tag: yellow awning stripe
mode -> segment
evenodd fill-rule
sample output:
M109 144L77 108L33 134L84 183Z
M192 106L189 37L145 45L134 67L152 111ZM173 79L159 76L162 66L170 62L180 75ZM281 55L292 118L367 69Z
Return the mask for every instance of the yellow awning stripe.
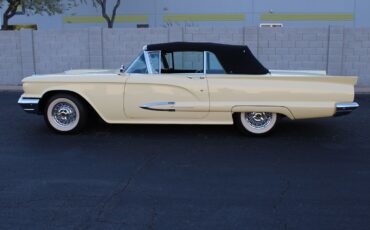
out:
M354 18L352 14L279 14L269 13L265 13L261 15L261 21L350 21L354 20Z
M196 21L244 21L246 17L245 16L244 14L178 14L176 15L167 15L163 16L164 23L165 22L177 22Z
M100 16L68 16L63 18L64 23L104 23L106 22L104 18ZM115 20L115 22L120 22L133 23L137 22L146 23L148 22L148 17L144 15L130 15L128 16L117 16Z

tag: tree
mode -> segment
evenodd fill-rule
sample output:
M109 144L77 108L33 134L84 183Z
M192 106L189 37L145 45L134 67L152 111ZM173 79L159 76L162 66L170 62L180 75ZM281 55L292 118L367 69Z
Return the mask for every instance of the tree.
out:
M49 15L61 14L63 11L75 6L76 6L76 0L69 0L65 1L61 0L0 0L0 7L4 5L4 1L8 3L3 15L3 22L2 29L5 30L9 29L9 21L12 17L16 15L18 7L22 7L27 14L37 14L41 15L45 13Z
M98 4L101 9L101 12L102 16L106 21L108 25L108 28L113 28L114 23L116 16L117 9L118 9L121 3L121 0L116 0L116 2L113 8L112 15L110 16L108 15L107 10L107 0L91 0L95 8ZM83 0L85 1L87 0Z

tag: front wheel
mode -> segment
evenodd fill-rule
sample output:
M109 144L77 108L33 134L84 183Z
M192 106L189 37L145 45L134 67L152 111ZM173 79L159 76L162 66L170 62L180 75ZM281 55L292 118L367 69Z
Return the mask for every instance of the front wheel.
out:
M246 133L254 135L263 135L269 133L274 127L276 123L277 119L277 115L276 113L264 112L244 112L240 113L237 113L233 114L234 122L237 127L244 133Z
M71 133L76 133L80 131L86 124L87 112L85 105L79 99L74 96L67 94L57 94L50 98L47 103L45 108L44 113L45 120L48 126L55 131L66 134Z

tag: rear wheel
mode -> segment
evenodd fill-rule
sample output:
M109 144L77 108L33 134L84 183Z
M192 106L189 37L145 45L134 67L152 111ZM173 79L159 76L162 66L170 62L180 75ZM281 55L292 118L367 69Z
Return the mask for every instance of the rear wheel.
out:
M45 107L44 112L44 117L47 124L51 129L57 132L62 133L77 133L85 126L87 118L87 110L85 105L77 97L67 94L58 94L51 97L48 101Z
M234 122L237 127L244 133L255 135L264 135L270 132L274 127L276 123L277 119L277 115L276 113L264 112L243 112L241 113L237 113L233 114Z

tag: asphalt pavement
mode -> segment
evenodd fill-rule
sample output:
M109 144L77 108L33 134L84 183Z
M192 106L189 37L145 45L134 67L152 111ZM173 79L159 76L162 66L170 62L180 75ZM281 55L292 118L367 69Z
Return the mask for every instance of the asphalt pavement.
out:
M79 135L59 135L52 132L45 125L42 116L24 113L17 103L20 92L0 92L0 229L193 229L275 229L336 229L370 229L370 95L359 95L356 99L362 106L350 115L341 117L293 121L281 120L274 133L266 138L244 137L232 126L133 125L109 125L97 121Z

